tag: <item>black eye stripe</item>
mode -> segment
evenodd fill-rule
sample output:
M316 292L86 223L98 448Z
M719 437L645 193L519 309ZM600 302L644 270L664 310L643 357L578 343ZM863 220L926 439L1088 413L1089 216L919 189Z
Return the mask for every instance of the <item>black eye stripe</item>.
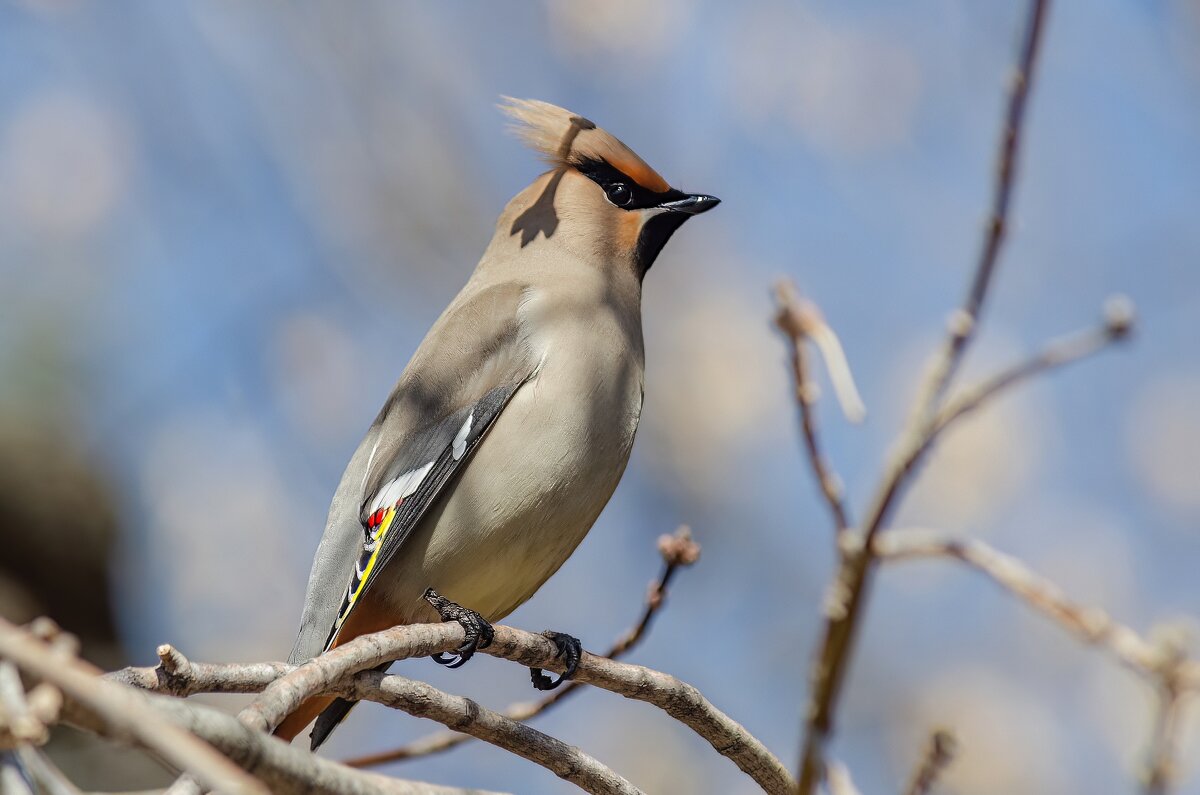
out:
M588 159L576 166L579 171L593 181L603 189L610 202L623 209L629 210L650 208L659 206L666 202L677 200L686 197L683 193L673 189L660 193L649 190L604 160ZM613 191L623 186L632 195L628 202L622 203L613 197Z

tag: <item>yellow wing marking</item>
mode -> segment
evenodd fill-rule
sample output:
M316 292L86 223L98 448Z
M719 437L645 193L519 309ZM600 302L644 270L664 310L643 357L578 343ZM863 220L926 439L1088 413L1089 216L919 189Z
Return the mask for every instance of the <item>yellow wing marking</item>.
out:
M374 549L355 588L349 595L342 611L335 622L333 631L326 649L333 644L342 625L352 610L369 580L383 546L383 542L397 512L397 505L387 509L381 522L372 535Z

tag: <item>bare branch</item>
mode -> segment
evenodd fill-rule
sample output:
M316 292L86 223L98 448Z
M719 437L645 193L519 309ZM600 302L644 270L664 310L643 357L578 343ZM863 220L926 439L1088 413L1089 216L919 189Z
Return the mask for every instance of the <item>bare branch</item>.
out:
M108 731L153 750L169 763L193 774L208 787L230 793L267 795L268 790L204 742L166 721L142 702L137 695L102 679L98 670L77 659L65 660L30 634L0 618L0 659L10 660L31 675L51 683L102 721Z
M842 483L821 452L815 415L816 387L809 376L804 344L816 328L824 325L819 312L812 302L801 299L794 285L787 281L779 281L775 289L777 305L776 326L789 338L796 398L800 413L801 431L812 471L835 523L835 530L839 535L851 526L848 511L845 506ZM847 365L845 372L850 373Z
M1175 759L1178 749L1178 736L1183 724L1183 704L1186 694L1181 692L1176 688L1164 683L1158 689L1158 699L1145 779L1144 791L1146 795L1166 795L1175 781L1176 777Z
M843 533L840 568L829 594L824 634L813 668L800 757L799 793L813 795L825 768L824 748L833 731L834 716L850 658L873 567L872 544L878 531L885 525L910 473L936 435L932 417L973 335L1003 241L1023 118L1049 0L1031 0L1020 59L1009 94L989 224L973 281L962 308L955 313L945 345L935 359L896 452L890 460L879 487L866 512L861 537Z
M794 782L784 765L756 738L705 699L697 689L672 676L640 666L617 662L584 652L575 676L578 681L659 707L700 735L769 793L792 793ZM401 626L358 638L292 670L276 681L276 664L247 666L233 676L243 688L252 677L259 677L259 686L267 689L255 703L256 724L261 727L273 726L307 697L323 692L337 693L342 681L354 672L367 670L388 661L424 656L457 648L465 640L462 626L452 623ZM493 643L480 652L530 666L561 673L563 666L553 643L544 637L497 624ZM159 678L153 669L127 669L112 676L120 681L143 683L157 690ZM228 686L222 683L218 689L228 691Z
M957 752L957 742L950 732L940 729L933 732L924 754L907 790L907 795L929 795L940 774L951 761Z
M178 697L185 697L202 693L233 693L244 694L261 692L266 685L291 671L295 667L281 662L223 664L197 663L190 661L177 649L164 643L159 649L160 659L167 653L173 659L171 672L165 671L162 663L155 667L129 667L104 675L106 679L140 689Z
M252 729L268 732L309 696L329 691L356 700L372 700L403 710L415 716L428 718L487 742L542 766L586 791L600 795L638 795L639 791L627 781L586 753L557 739L507 718L468 699L448 694L429 685L397 676L385 677L378 671L363 672L349 685L342 684L352 673L363 670L351 662L353 654L339 653L333 664L343 663L340 669L326 666L333 652L290 670L267 685L261 696L239 714L238 721ZM174 689L185 685L180 680L194 667L181 653L169 646L159 646L160 667ZM199 795L202 791L194 779L184 775L168 791L168 795Z
M363 671L345 684L339 684L346 676L337 677L321 690L357 700L370 700L400 709L413 715L437 721L534 762L588 792L636 795L640 790L586 753L557 739L511 720L468 699L451 695L425 684L399 676L387 676L377 671ZM254 688L254 679L258 677L256 690L266 688L264 695L239 715L238 721L252 729L274 728L276 708L271 688L275 683L273 666L254 665L246 672L231 671L243 686ZM178 651L165 646L160 648L160 659L172 666L177 680L165 686L168 691L194 690L196 684L186 681L190 671L200 669ZM146 669L127 669L121 673L123 679L155 686L158 680L146 675ZM182 777L167 791L173 795L201 792L200 788L188 777ZM280 665L283 678L295 674L292 680L302 680L313 675L311 671ZM210 665L205 672L211 676L218 673Z
M952 379L977 328L984 303L1006 235L1009 211L1017 167L1023 121L1035 70L1041 37L1049 0L1032 0L1028 12L1019 62L1012 75L992 194L992 200L983 240L971 285L962 305L951 317L945 343L928 376L922 396L917 403L918 410L932 410L938 403Z
M1145 639L1098 608L1082 606L1066 597L1056 584L1036 574L1018 559L998 551L980 540L940 537L928 531L904 530L891 532L876 539L873 546L878 559L894 561L924 558L955 559L983 573L1004 589L1087 644L1103 648L1129 669L1155 682L1159 700L1145 780L1146 795L1165 795L1173 778L1173 763L1184 700L1200 691L1200 662L1187 659L1183 644L1176 638L1167 635L1154 642Z
M29 745L43 745L49 739L49 731L46 725L36 718L29 707L19 673L15 665L8 662L0 662L0 749L9 749Z
M639 644L646 635L654 618L665 602L668 586L678 568L692 565L699 558L700 546L692 540L689 528L680 526L673 535L662 535L658 542L659 551L663 558L663 569L658 579L650 586L640 620L611 646L604 656L610 659L620 659ZM390 751L356 757L343 762L349 766L359 768L370 767L389 762L410 759L448 751L472 739L470 735L454 732L438 732ZM512 720L525 722L541 714L583 688L579 682L569 681L540 701L512 704L502 713Z
M959 560L986 575L1021 601L1047 617L1087 644L1105 648L1126 666L1140 674L1160 677L1168 670L1181 688L1200 688L1200 664L1181 660L1169 644L1152 644L1127 626L1117 622L1101 609L1079 605L1065 596L1057 585L1035 573L1020 560L997 550L980 540L941 537L923 530L895 530L879 537L873 546L879 559L894 561L922 558L945 558Z
M939 410L933 421L933 434L939 433L957 419L979 407L1002 392L1049 370L1056 369L1098 353L1115 343L1126 339L1132 328L1132 305L1123 297L1114 297L1107 302L1105 321L1103 325L1051 341L1037 354L998 373L975 386L966 389Z
M378 671L367 671L358 675L343 695L359 700L366 698L403 710L413 715L434 720L516 754L549 770L556 775L590 793L621 795L639 795L640 790L589 755L568 744L486 708L467 698L447 694L427 684L395 675L386 675Z
M476 791L401 780L348 768L245 726L234 717L213 708L146 693L129 692L130 696L160 721L167 720L167 725L183 730L209 743L262 782L275 794L323 792L339 795L485 795ZM66 719L77 727L119 740L128 739L84 705L73 701L68 692L68 701L64 710Z

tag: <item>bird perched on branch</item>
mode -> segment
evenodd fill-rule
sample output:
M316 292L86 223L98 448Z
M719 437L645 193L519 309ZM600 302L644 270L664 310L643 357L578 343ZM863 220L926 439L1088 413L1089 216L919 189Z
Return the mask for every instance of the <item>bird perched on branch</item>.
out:
M467 639L454 655L434 658L455 668L492 640L491 625L528 600L574 551L608 502L627 464L643 402L642 280L669 238L688 218L718 205L716 197L677 191L621 141L583 117L545 102L509 99L504 106L517 131L552 167L509 202L473 275L425 337L352 458L335 493L310 576L300 631L289 660L296 665L360 635L402 624L453 620L463 625ZM280 724L275 733L290 740L316 718L311 747L320 745L353 704L338 698L313 697ZM533 668L534 687L550 690L572 674L580 654L579 640L562 633L546 633L557 645L567 671L555 681Z

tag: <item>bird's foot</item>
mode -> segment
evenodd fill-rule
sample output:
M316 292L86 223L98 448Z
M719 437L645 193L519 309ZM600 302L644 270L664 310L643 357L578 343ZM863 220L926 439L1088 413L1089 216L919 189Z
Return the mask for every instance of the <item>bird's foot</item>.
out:
M567 680L571 679L575 673L582 654L581 642L573 636L564 633L552 631L546 631L541 634L553 642L557 650L554 658L564 660L565 666L565 671L554 680L545 674L541 668L530 668L531 680L535 689L545 691L553 690Z
M440 595L432 588L428 588L424 594L424 599L437 611L444 622L455 621L463 627L466 637L464 642L453 655L442 653L432 655L433 661L451 668L458 668L467 662L477 651L490 645L495 637L492 626L477 612L463 607Z

